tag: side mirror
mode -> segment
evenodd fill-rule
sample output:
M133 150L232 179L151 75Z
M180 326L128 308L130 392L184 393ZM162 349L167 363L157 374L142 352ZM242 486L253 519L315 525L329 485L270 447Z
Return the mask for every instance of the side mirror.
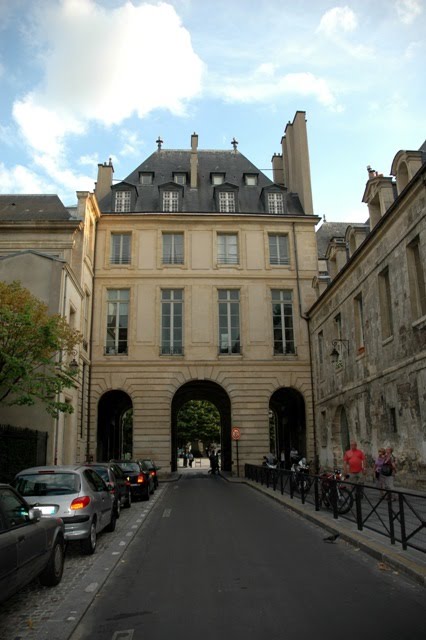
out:
M30 508L28 513L30 521L32 521L36 522L40 520L42 516L42 512L40 509L36 508Z

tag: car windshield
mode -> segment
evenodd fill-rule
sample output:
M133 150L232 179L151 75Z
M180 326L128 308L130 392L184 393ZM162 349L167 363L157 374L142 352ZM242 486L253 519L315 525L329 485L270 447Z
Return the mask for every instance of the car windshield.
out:
M64 495L73 494L78 492L80 487L80 480L78 474L70 473L53 472L51 473L37 473L26 475L18 476L15 480L13 484L19 493L24 497L31 496Z
M154 465L152 461L150 460L143 460L141 461L143 465L150 469L154 469Z
M120 462L119 465L123 471L128 472L134 472L139 473L140 471L139 465L137 463L127 462Z

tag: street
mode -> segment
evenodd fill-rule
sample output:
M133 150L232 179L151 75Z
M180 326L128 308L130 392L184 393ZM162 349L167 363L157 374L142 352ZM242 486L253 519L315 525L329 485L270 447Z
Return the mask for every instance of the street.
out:
M96 555L88 557L80 555L77 547L70 550L62 583L54 590L34 583L0 607L0 635L3 640L134 640L149 638L160 639L171 635L179 640L198 633L208 640L219 637L249 640L261 637L283 639L288 633L305 639L313 634L320 638L345 636L345 640L358 640L360 633L369 640L382 635L385 628L387 640L413 640L423 635L426 609L424 588L392 572L383 572L377 561L339 539L333 543L324 542L327 532L244 484L228 482L222 477L209 475L206 468L183 469L179 481L163 483L148 503L137 503L123 512L114 533L100 536Z

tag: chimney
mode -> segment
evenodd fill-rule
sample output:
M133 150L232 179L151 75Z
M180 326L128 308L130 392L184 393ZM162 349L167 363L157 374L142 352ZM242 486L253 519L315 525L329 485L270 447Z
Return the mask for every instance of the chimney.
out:
M272 164L273 176L273 182L281 186L284 186L284 171L283 158L282 154L273 153L274 154L271 160Z
M291 193L297 193L306 215L313 215L313 208L309 154L305 113L304 111L297 111L292 123L288 123L285 129L285 134L282 139L282 151L284 160L285 184Z
M197 188L197 182L198 160L198 156L197 152L198 144L198 135L194 132L191 136L191 145L190 168L190 188Z
M98 202L111 192L110 191L112 184L114 171L111 158L110 157L108 163L98 164L98 172L97 181L95 184L95 194Z

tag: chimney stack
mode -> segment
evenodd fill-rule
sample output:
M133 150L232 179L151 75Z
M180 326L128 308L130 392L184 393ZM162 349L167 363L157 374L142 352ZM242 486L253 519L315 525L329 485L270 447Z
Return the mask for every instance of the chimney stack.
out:
M273 176L273 182L278 185L284 186L284 169L283 158L282 154L273 153L274 154L271 160L272 164Z
M197 188L198 157L197 151L198 145L198 135L194 132L191 136L191 145L190 168L190 188Z
M98 164L98 172L97 181L95 184L95 194L98 202L111 192L110 191L112 184L114 171L111 158L110 157L108 163Z

